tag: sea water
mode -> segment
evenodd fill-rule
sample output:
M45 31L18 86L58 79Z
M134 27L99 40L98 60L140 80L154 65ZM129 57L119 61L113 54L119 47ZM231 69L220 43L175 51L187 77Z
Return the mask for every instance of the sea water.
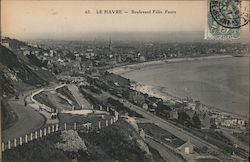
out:
M229 112L245 116L249 116L249 57L230 57L228 58L223 58L199 60L176 62L169 63L147 67L142 68L122 74L122 76L126 77L137 82L155 87L160 91L164 93L169 93L174 96L185 98L190 97L195 100L200 100L204 104Z

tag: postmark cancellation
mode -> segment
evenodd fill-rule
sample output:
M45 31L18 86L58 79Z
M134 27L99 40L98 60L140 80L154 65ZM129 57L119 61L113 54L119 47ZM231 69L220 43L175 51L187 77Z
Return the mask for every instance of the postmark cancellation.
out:
M240 34L241 28L249 23L249 6L243 5L243 2L240 0L208 0L207 5L206 15L205 32L205 39L216 40L233 40L238 39L240 38Z

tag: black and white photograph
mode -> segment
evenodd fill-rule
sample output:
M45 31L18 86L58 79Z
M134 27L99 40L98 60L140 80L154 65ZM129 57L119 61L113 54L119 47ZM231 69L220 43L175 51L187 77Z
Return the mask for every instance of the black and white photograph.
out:
M1 0L0 89L1 129L0 161L7 162L249 162L249 67L250 45L249 0L167 0L163 1L143 0L134 1L130 0L50 0Z

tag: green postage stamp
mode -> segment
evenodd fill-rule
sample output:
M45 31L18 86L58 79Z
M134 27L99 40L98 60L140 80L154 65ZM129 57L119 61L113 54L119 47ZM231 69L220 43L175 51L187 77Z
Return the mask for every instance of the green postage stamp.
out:
M216 40L232 40L239 39L240 37L240 32L242 27L248 24L249 20L249 6L241 0L208 0L207 5L207 9L205 31L205 39Z

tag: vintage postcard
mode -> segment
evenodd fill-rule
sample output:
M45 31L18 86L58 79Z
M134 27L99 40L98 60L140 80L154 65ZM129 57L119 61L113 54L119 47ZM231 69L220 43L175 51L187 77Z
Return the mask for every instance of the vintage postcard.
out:
M34 161L49 162L59 161L100 162L249 162L249 47L250 43L249 30L249 0L212 0L128 1L124 1L40 0L1 0L0 96L1 120L1 162L30 162Z

